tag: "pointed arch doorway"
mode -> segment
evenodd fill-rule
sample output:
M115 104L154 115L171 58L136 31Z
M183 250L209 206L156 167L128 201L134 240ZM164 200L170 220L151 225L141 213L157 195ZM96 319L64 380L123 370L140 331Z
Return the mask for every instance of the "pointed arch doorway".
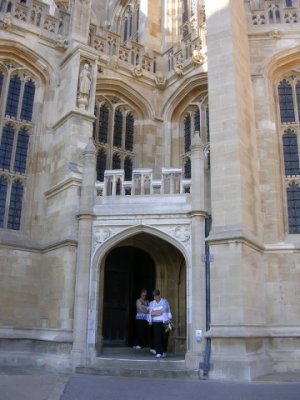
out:
M127 347L133 344L135 309L135 302L142 288L146 288L151 293L154 288L160 289L162 296L167 298L170 304L176 328L171 334L169 340L169 351L178 354L185 354L187 347L187 300L186 296L187 274L187 265L182 252L171 243L155 235L144 232L139 232L123 240L110 249L103 259L100 265L97 327L96 352L100 355L105 347Z
M134 340L135 301L139 296L141 289L147 289L149 295L155 287L155 267L154 262L150 255L143 250L130 246L114 248L107 257L105 264L104 283L103 306L103 345L113 347L122 347L133 346Z

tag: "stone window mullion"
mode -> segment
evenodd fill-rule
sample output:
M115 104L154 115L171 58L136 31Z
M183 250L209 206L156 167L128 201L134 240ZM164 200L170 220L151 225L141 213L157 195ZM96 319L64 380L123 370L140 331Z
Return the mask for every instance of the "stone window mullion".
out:
M17 119L20 120L21 111L22 107L24 92L25 84L27 79L24 77L22 77L21 80L21 87L19 99L17 114Z

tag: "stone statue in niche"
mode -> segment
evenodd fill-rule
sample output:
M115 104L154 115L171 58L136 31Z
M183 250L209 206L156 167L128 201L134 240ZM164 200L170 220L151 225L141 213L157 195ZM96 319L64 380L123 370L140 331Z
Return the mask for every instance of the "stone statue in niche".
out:
M85 63L80 73L79 82L79 88L78 105L79 109L86 110L88 105L90 91L92 78L91 75L90 69L90 65L87 63Z

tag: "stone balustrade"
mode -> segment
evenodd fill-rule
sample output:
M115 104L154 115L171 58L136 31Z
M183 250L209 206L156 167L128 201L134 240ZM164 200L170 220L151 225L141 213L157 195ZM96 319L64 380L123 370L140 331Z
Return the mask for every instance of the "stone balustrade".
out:
M55 9L52 16L51 14L49 5L37 0L2 0L0 7L0 16L2 24L11 25L15 25L19 28L24 24L32 26L39 29L39 34L48 34L62 37L68 35L70 15L64 10Z
M249 4L250 11L251 17L251 22L253 26L263 25L284 24L294 24L299 22L300 11L299 0L269 0L265 1L261 0L248 0Z
M113 170L106 170L104 174L104 181L102 182L97 181L96 186L96 192L98 197L113 196L132 196L147 195L186 194L191 192L191 179L183 179L182 174L182 170L179 168L162 168L161 175L161 179L153 180L153 169L141 168L139 169L134 169L132 173L132 181L125 181L125 173L123 169Z
M132 69L137 65L141 66L142 73L153 75L158 71L158 65L166 64L168 66L165 69L172 75L176 70L176 66L179 64L184 67L189 65L193 66L193 56L195 49L200 49L206 46L206 31L204 23L201 32L201 37L197 37L192 40L188 39L176 44L166 55L157 54L152 52L151 54L147 53L145 47L139 43L132 41L122 43L120 36L114 33L107 31L108 32L103 31L101 35L95 33L95 30L91 29L90 46L94 48L107 58L108 62L114 67L116 68L121 65L126 68Z

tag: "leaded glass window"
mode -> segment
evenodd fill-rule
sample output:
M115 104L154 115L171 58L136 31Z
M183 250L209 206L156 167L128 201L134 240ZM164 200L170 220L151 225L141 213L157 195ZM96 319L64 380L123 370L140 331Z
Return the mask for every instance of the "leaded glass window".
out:
M3 74L0 70L0 97L1 97L3 82Z
M299 161L298 150L297 137L295 133L289 129L290 130L287 130L283 136L283 149L284 153L285 173L287 175L298 175L300 174L299 167Z
M195 131L201 132L200 131L200 111L198 107L197 110L195 112L194 117L194 121Z
M123 120L123 116L121 111L120 110L116 110L115 114L114 123L114 130L113 141L113 145L117 147L121 147L122 143L122 134Z
M134 119L132 114L131 113L126 116L126 123L125 142L125 149L128 150L132 151L133 149L133 145L134 127Z
M190 158L186 158L185 160L184 167L184 175L185 179L191 179L191 162Z
M291 184L287 189L288 214L289 233L293 234L298 233L300 233L300 188L295 184Z
M35 92L35 85L34 83L31 79L25 83L24 89L22 106L21 113L21 120L31 121L32 117L33 107Z
M294 108L293 99L293 92L291 84L286 80L282 80L284 81L281 81L278 88L279 96L280 113L281 117L281 122L283 123L294 122L295 120Z
M4 176L0 176L0 228L3 228L4 226L4 221L5 211L6 201L7 191L8 185L7 180Z
M27 168L30 132L32 131L32 120L36 87L36 83L31 75L25 71L26 69L15 61L6 60L3 64L2 71L0 71L0 94L4 94L3 87L7 88L7 95L2 100L5 111L1 117L2 131L0 134L0 168L1 172L0 191L0 226L4 228L19 230L20 229L22 205L24 192L24 183L26 180L21 176L24 176ZM26 127L23 125L26 120Z
M21 80L19 76L18 75L14 75L10 80L9 88L8 93L6 105L6 110L5 114L11 117L17 117L18 107L20 94L21 86Z
M100 107L99 126L99 141L105 143L107 143L108 133L109 113L109 111L105 104Z
M125 177L125 181L131 181L132 179L132 160L128 157L126 157L124 161L124 167Z
M14 139L14 129L12 125L10 124L6 124L3 129L0 148L0 168L1 168L5 170L10 170L10 167L12 154Z
M121 160L119 155L118 154L114 154L113 156L112 169L120 169L121 167Z
M15 157L14 167L14 171L16 172L25 173L26 169L27 153L28 149L29 137L28 132L26 128L21 128L21 129L18 134Z
M14 182L13 181L11 192L9 208L8 219L8 228L16 230L20 229L20 224L22 207L23 191L23 183L18 180Z
M133 111L126 104L126 100L118 98L112 95L99 96L95 106L95 115L98 116L94 130L95 145L97 149L97 179L103 182L105 169L123 169L129 171L129 165L127 159L133 160L134 156L133 152L134 144L134 122ZM130 173L125 171L126 177Z
M189 152L190 151L191 141L191 117L189 113L185 116L184 123L184 148L185 152Z
M97 157L97 164L96 168L97 174L97 180L103 182L104 180L104 174L106 167L106 154L104 150L102 149L98 152Z

